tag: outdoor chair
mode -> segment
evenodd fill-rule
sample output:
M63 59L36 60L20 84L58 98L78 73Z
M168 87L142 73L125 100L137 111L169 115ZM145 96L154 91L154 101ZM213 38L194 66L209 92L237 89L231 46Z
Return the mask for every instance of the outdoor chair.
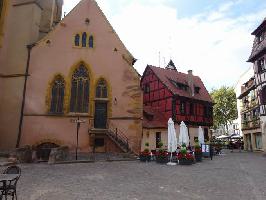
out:
M21 175L21 169L17 166L10 166L2 173L5 174L17 174L17 177L10 181L7 181L6 186L6 188L5 188L2 186L0 186L0 191L2 191L2 196L8 197L6 196L12 196L12 200L14 200L14 196L16 200L17 200L16 186L19 179ZM2 197L0 195L0 200L1 200Z

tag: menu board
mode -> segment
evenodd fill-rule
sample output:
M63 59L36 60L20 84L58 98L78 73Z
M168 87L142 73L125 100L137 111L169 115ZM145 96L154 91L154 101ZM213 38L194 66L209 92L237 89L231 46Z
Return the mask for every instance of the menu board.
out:
M206 152L206 153L210 152L210 145L206 144L202 144L202 152Z
M202 153L203 157L210 157L210 145L208 144L202 144Z

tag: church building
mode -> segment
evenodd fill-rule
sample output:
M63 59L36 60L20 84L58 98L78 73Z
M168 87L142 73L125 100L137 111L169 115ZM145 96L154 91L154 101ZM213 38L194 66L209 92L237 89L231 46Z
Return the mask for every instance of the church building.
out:
M85 123L80 123L79 134L79 150L86 152L126 152L130 150L137 153L140 149L142 130L142 91L140 87L140 76L133 66L136 60L126 48L108 21L95 0L83 0L66 16L61 21L62 0L31 1L27 0L3 0L1 6L0 35L0 148L5 149L29 145L41 146L49 145L60 146L64 145L69 146L72 151L76 147L77 127L77 119Z

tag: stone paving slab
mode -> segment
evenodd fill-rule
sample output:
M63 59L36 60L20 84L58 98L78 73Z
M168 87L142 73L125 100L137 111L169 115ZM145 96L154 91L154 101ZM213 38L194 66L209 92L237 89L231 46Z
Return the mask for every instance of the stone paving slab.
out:
M177 200L257 200L266 200L266 159L260 154L234 152L219 156L215 156L213 160L208 159L204 159L202 163L198 163L191 166L171 166L156 164L155 162L147 163L143 163L139 161L123 162L100 162L62 165L34 164L28 164L20 165L22 169L22 175L18 185L18 199L23 200Z

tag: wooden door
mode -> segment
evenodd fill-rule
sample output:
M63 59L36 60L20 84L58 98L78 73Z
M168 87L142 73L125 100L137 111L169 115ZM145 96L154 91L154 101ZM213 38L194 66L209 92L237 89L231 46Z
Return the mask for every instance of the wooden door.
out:
M96 100L95 105L95 109L94 124L94 128L104 129L106 128L107 118L107 102L97 102Z

